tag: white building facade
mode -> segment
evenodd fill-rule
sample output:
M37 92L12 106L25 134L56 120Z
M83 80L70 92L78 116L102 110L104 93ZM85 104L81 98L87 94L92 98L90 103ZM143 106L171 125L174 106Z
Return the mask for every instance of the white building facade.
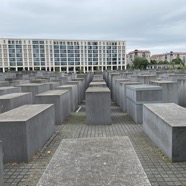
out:
M132 51L127 54L127 61L129 65L130 65L134 64L132 63L135 58L140 58L147 59L150 63L150 56L151 54L149 50L139 50L135 49L137 50Z
M109 70L121 70L126 69L126 42L124 41L89 40L66 40L34 39L22 39L2 38L0 41L0 71L3 72L10 70L17 70L15 71L24 70L39 70L54 71L75 72L79 71L84 72L89 72Z
M165 61L170 62L174 59L179 58L184 62L185 65L186 63L186 52L176 52L170 51L172 52L161 54L156 54L151 56L151 60L154 60L158 62L161 61Z

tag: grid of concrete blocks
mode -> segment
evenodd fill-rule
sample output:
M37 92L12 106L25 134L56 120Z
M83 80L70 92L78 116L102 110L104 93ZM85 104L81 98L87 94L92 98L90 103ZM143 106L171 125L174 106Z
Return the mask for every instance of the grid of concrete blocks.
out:
M79 106L85 99L86 115L86 125L112 125L111 108L111 100L115 102L120 108L125 113L137 124L142 126L143 130L148 136L172 162L182 161L186 161L185 125L186 113L185 107L186 105L186 73L182 71L127 71L105 72L78 74L74 73L68 74L61 72L31 71L26 72L10 72L0 74L0 144L0 185L3 185L3 164L14 163L29 163L34 155L47 143L54 134L56 126L63 125L64 121L74 112L79 110ZM103 185L110 181L107 174L103 174L103 177L98 179L97 175L92 173L92 166L96 169L102 170L105 166L105 171L119 179L119 185L128 182L133 184L150 185L149 181L130 141L128 137L115 138L88 140L72 140L62 141L39 181L38 186L52 185L53 181L60 184L68 177L67 181L78 182L69 177L65 172L61 171L56 172L56 168L66 167L72 174L75 169L81 168L83 174L77 174L76 178L80 180L78 184L86 184L81 182L87 175L92 174L92 179L97 179L99 184ZM130 165L126 164L121 164L126 161L131 161L136 165L134 169L127 172L120 167ZM110 171L111 166L115 166L115 170L123 171L123 175L131 174L131 179L127 180L122 175ZM88 160L82 162L77 157L80 153L83 160ZM93 165L89 166L91 160ZM105 161L108 157L109 161Z

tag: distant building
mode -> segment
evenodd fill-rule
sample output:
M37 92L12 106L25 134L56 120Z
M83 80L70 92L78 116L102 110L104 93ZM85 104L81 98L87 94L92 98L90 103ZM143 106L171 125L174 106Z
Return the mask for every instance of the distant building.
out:
M0 71L4 72L8 70L39 70L54 71L75 72L79 71L84 72L93 72L97 70L103 71L104 70L121 70L126 68L126 45L125 41L120 40L118 41L112 40L106 41L108 40L63 40L57 39L53 40L49 39L24 39L0 38Z
M158 62L161 61L166 61L170 62L174 59L179 58L185 63L186 63L186 52L175 52L171 51L170 53L158 54L153 55L149 58L152 60L154 60Z
M132 62L134 59L139 57L140 58L147 59L150 63L150 51L148 50L139 50L135 49L137 50L132 51L127 54L127 63L130 65L132 65Z

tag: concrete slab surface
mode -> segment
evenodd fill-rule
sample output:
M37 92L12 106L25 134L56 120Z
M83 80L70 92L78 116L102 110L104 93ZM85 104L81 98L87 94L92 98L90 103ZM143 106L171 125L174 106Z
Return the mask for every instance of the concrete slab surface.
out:
M128 137L112 137L110 138L91 138L83 139L63 140L59 146L37 186L92 186L104 186L108 185L112 186L116 185L129 186L149 186L150 183L145 173L130 141Z
M39 113L50 107L51 107L52 104L34 104L32 105L24 105L20 107L13 109L4 113L0 114L0 119L1 123L3 121L26 121L34 116Z

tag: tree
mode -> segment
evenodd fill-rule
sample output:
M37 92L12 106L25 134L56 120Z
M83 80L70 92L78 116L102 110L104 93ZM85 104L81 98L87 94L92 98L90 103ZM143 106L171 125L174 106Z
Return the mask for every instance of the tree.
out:
M184 64L182 60L178 57L174 59L171 61L175 64L179 64L184 66Z
M151 60L150 62L153 66L153 64L157 64L157 61L155 60Z
M146 68L149 63L147 59L139 58L140 57L136 58L133 60L133 65L135 69L146 69Z
M166 60L164 61L159 61L158 64L168 64L170 63Z

